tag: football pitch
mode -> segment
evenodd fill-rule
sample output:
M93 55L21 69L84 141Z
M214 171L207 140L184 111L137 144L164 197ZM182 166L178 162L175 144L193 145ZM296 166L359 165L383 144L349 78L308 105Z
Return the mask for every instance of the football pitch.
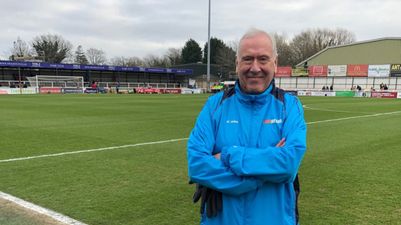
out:
M0 191L4 192L91 225L100 225L199 224L199 205L191 203L194 187L188 184L186 153L186 142L196 118L208 95L8 95L0 96L1 111L0 148ZM344 98L340 97L301 97L308 126L307 152L299 172L301 187L299 203L301 225L401 224L401 99ZM26 224L16 222L0 206L0 225Z

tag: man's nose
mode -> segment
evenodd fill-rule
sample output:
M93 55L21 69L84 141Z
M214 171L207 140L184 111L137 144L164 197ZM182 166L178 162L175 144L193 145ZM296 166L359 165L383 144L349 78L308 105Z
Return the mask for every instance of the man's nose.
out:
M257 73L261 71L260 65L259 64L257 60L258 59L254 59L251 65L250 71L254 73Z

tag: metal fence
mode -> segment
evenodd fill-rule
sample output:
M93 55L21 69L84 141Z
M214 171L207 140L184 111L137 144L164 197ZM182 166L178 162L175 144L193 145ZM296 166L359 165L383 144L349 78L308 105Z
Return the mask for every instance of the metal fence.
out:
M401 90L401 77L276 77L275 80L278 87L288 90L288 89L305 90L322 90L323 87L327 87L333 86L333 90L351 90L351 88L359 85L363 90L371 90L371 88L376 90L380 90L380 84L386 84L389 90Z

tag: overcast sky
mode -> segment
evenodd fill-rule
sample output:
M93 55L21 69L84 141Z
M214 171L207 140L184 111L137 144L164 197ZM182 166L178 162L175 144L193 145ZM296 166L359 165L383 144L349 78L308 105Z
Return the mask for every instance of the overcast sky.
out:
M10 50L15 40L19 37L30 44L34 37L43 34L58 34L73 44L75 50L77 45L82 45L84 49L93 48L102 49L109 59L115 56L131 56L144 57L150 54L160 56L164 54L168 48L181 48L190 37L199 43L202 48L207 40L208 10L208 0L63 0L59 1L51 0L0 0L0 25L2 29L0 36L0 58L4 59L10 55ZM401 0L395 0L219 0L212 0L211 20L211 35L227 42L237 41L245 31L252 27L287 35L289 37L309 28L343 28L355 33L358 42L366 40L384 37L401 37Z

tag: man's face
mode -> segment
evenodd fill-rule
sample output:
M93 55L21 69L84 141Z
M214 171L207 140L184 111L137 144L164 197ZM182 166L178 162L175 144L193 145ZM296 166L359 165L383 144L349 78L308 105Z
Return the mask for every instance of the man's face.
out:
M242 40L241 45L240 43L236 64L236 71L238 75L241 88L244 92L252 94L256 94L261 93L267 89L274 76L277 66L277 57L273 53L272 43L270 39L266 35L262 34L258 34L256 35Z

